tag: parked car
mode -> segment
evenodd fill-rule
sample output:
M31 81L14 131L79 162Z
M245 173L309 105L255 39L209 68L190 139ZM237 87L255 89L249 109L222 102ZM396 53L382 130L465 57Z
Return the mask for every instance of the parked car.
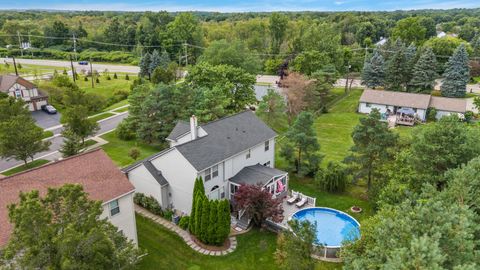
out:
M41 109L44 111L49 114L56 114L57 112L57 111L52 105L46 104L48 105L43 105L42 104Z
M79 61L78 64L81 65L88 65L88 61Z

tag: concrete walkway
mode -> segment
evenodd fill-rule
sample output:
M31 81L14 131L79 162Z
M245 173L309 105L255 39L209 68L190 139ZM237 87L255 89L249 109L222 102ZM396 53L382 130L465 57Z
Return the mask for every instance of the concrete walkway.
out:
M194 250L204 255L217 256L221 256L226 255L232 253L236 249L237 245L237 241L235 237L229 237L230 242L230 246L227 250L223 251L214 251L208 250L203 248L197 244L191 239L190 234L173 223L168 221L161 217L153 214L147 210L135 204L135 211L139 214L150 219L166 228L180 236L184 240L186 244Z

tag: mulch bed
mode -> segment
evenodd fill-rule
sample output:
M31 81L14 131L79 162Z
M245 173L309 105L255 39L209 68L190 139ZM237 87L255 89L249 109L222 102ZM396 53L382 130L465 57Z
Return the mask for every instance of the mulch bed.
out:
M193 235L191 233L190 235L191 239L198 245L203 248L207 250L214 251L227 251L230 246L230 240L227 236L227 238L223 244L222 246L216 246L208 245L203 243Z

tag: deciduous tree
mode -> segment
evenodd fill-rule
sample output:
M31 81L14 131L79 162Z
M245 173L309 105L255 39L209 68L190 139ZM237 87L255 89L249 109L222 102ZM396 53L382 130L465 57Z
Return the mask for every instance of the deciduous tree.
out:
M267 218L277 222L283 219L283 213L282 202L280 198L273 198L271 193L258 185L241 185L235 194L234 199L239 210L245 210L245 214L252 218L253 224L257 226L261 226Z
M316 240L316 225L306 221L300 222L294 219L289 222L290 230L286 230L279 235L277 241L277 248L275 252L275 256L276 262L280 269L289 270L305 270L314 269L315 265L315 262L311 255L314 253L314 244Z

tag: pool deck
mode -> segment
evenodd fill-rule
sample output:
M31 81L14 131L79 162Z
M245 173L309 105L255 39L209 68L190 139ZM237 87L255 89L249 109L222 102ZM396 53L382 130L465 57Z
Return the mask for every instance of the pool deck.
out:
M288 204L287 201L288 197L287 197L282 201L282 205L284 212L284 219L279 223L278 224L286 228L288 228L288 221L293 214L302 209L313 207L315 207L315 205L307 203L302 207L298 207L294 204Z

